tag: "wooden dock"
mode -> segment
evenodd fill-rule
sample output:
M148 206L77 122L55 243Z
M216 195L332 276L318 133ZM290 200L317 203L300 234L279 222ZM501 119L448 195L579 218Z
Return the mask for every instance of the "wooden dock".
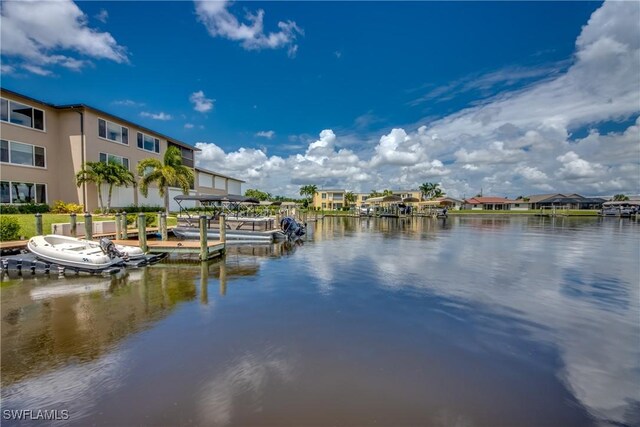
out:
M151 241L146 241L147 251L151 253L188 254L194 254L199 255L201 251L201 242L197 240L165 241L149 240ZM207 259L211 259L224 253L225 247L225 243L218 240L216 241L207 241ZM140 246L140 240L112 240L116 245L135 246Z
M0 251L8 251L25 249L27 248L28 238L27 240L5 241L0 241ZM99 239L103 237L111 238L115 237L115 232L110 233L99 233L92 235L93 239ZM149 227L145 230L147 235L153 234L157 234L159 231L159 227ZM128 236L138 236L138 229L131 228L127 230ZM81 239L86 237L82 234L75 236ZM169 233L175 227L168 227Z

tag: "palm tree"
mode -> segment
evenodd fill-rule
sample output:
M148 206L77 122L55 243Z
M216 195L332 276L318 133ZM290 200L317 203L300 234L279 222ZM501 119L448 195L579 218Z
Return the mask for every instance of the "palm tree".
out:
M421 195L423 199L428 199L428 196L430 196L433 190L433 186L434 184L427 182L420 185L419 190L421 191Z
M149 185L155 183L158 187L160 196L164 198L165 211L169 214L169 194L168 187L173 186L180 187L185 195L187 194L194 181L194 171L190 168L182 165L181 154L178 148L172 146L167 149L162 162L154 158L148 158L139 162L137 167L140 178L140 191L147 198Z
M387 190L383 190L382 195L383 196L388 196L393 195L393 191L389 189L385 189Z
M100 210L104 212L104 206L102 194L102 186L107 180L109 175L108 164L104 162L86 162L85 167L76 174L76 183L78 187L85 183L92 183L96 185Z
M369 198L379 197L384 195L376 190L372 190L369 195Z
M305 185L300 188L300 190L299 194L302 196L307 196L306 201L307 207L317 192L318 188L316 185Z
M435 183L431 183L427 182L420 185L419 189L421 192L423 198L429 200L444 196L445 194L439 186L441 184Z
M347 207L349 206L356 201L356 195L352 192L346 192L344 198Z
M127 187L130 185L135 185L135 175L121 164L111 161L107 163L107 168L108 176L105 182L109 185L107 202L105 214L109 213L111 207L112 193L114 186L122 186Z

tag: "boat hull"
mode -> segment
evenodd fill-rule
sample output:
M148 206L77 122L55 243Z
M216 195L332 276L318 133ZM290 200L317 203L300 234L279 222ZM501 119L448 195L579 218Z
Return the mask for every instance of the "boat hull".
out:
M278 230L261 231L239 230L226 230L225 236L226 240L249 241L261 241L268 242L285 240L286 236L282 231ZM183 239L200 239L200 232L198 228L180 227L173 228L174 235ZM207 239L220 239L220 233L218 229L209 229L207 232Z
M27 248L40 259L52 263L67 267L88 271L93 271L97 272L121 265L124 261L120 258L111 258L103 252L99 245L94 242L86 241L66 236L50 235L45 236L36 236L31 238L27 244Z

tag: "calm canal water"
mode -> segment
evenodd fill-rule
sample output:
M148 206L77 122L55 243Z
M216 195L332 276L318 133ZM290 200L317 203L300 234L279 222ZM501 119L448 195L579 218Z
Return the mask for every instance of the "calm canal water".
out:
M207 264L161 264L113 278L28 279L4 282L1 291L2 325L2 409L68 409L70 425L239 425L319 425L539 426L640 425L640 224L629 220L519 217L484 218L456 217L446 220L326 219L313 226L304 246L288 247L277 245L231 247L225 260Z

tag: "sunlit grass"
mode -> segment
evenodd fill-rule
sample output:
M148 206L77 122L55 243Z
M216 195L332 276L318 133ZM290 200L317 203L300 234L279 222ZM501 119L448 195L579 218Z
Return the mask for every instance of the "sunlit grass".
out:
M13 217L17 219L20 225L20 235L22 239L27 239L35 235L35 214L7 214L6 217ZM52 232L52 224L59 223L70 223L70 214L48 214L42 214L43 230L44 235ZM95 222L113 220L116 218L112 215L105 216L97 215L92 215L92 221ZM171 216L166 220L169 227L177 225L177 219ZM77 214L77 221L79 223L84 222L84 214ZM136 228L132 224L128 228Z

